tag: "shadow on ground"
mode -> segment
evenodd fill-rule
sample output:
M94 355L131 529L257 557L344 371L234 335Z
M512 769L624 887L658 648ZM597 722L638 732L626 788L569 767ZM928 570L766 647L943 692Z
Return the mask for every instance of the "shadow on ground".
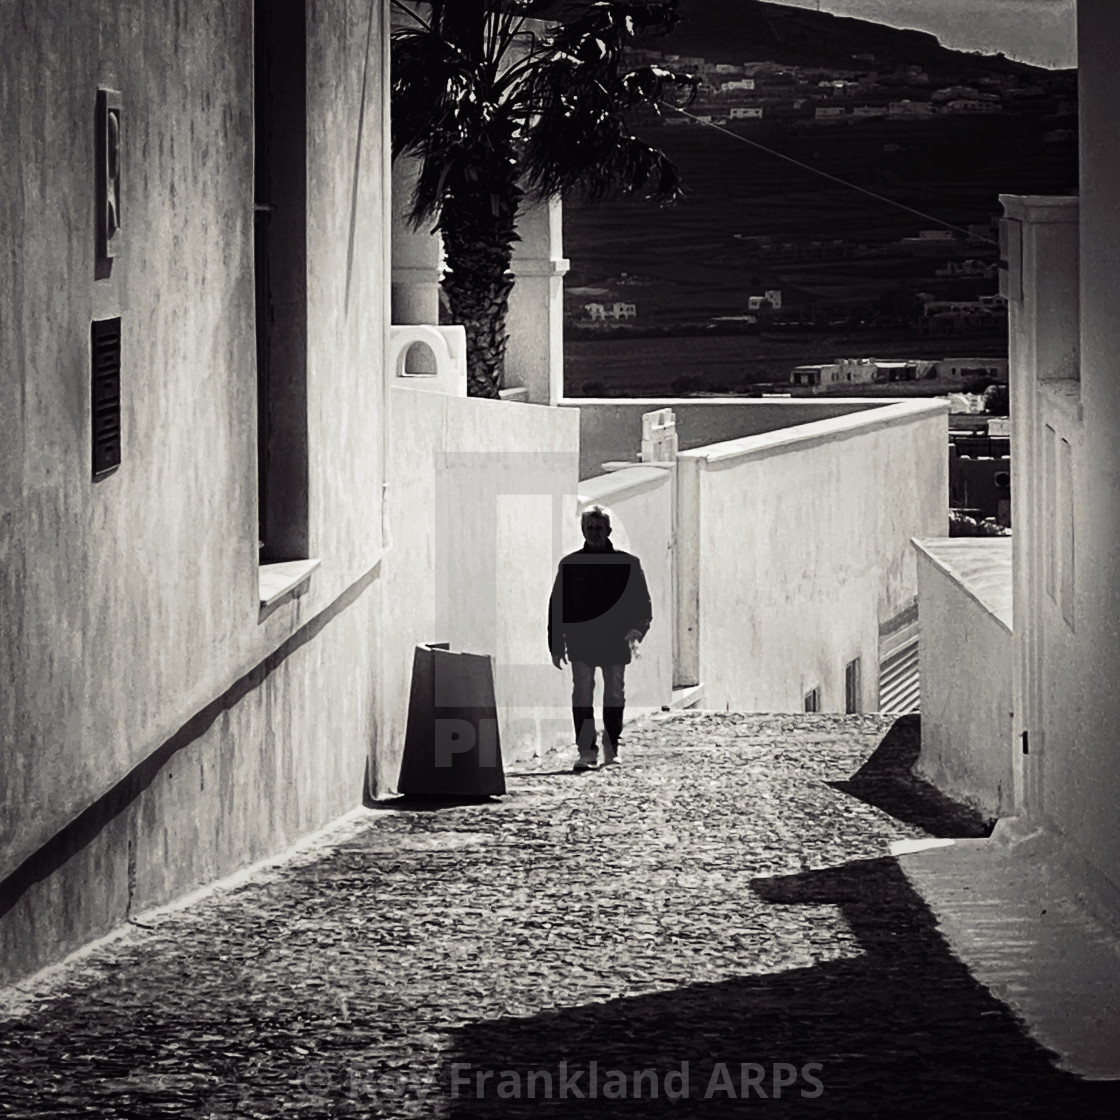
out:
M966 806L952 800L913 772L920 753L921 739L920 716L913 714L899 717L871 756L849 780L828 782L834 788L883 810L897 819L918 826L933 836L948 838L983 838L991 835L995 821Z
M479 1022L457 1031L442 1074L445 1092L459 1073L458 1095L449 1101L452 1117L606 1115L651 1117L741 1113L755 1109L768 1118L807 1114L836 1116L987 1117L1112 1116L1117 1090L1106 1083L1083 1082L1052 1067L1050 1055L1025 1035L1006 1007L991 996L946 949L930 912L891 858L882 858L784 877L754 880L751 887L771 906L838 905L858 940L860 954L810 967L564 1009L531 1017ZM587 1099L561 1092L561 1063ZM536 1077L529 1099L530 1071L550 1072L553 1096L545 1096L546 1080ZM597 1062L598 1096L590 1100L590 1062ZM654 1070L657 1097L648 1076L635 1087L634 1072ZM479 1095L478 1072L494 1071ZM811 939L812 921L801 924L802 936ZM607 1083L625 1097L607 1098Z
M378 800L371 799L365 802L367 808L385 809L400 812L432 812L457 809L469 806L496 805L502 803L499 797L487 795L469 795L455 796L439 794L428 795L410 794Z

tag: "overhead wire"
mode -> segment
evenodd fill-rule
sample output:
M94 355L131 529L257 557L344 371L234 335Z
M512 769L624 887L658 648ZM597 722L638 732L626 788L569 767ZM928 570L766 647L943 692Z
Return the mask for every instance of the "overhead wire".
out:
M699 124L716 130L739 141L845 187L949 229L965 234L974 240L998 246L997 241L989 237L978 237L965 228L853 183L758 142L688 111L678 106L667 104L663 107L672 109Z

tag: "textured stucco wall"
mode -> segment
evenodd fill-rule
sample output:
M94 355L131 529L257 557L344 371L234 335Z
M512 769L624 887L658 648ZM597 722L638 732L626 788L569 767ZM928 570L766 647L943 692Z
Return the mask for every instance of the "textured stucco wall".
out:
M363 580L334 608L322 613L264 663L206 706L191 722L81 818L57 834L4 883L0 896L0 986L58 959L137 914L279 851L360 804L367 763L365 745L375 739L377 727L376 693L378 613L377 585Z
M626 675L627 715L635 716L646 710L657 711L672 699L673 613L673 477L672 472L659 468L640 467L625 469L580 483L581 508L600 503L612 511L612 544L639 557L645 573L653 611L653 623ZM601 699L601 679L596 677L596 700ZM580 547L582 541L577 540L572 547Z
M1120 690L1116 686L1120 649L1120 445L1116 435L1120 412L1120 320L1117 316L1117 261L1120 257L1120 143L1115 124L1115 108L1120 97L1120 73L1115 56L1120 37L1120 8L1109 0L1078 0L1078 48L1080 104L1080 351L1081 401L1084 411L1084 460L1075 474L1075 609L1076 657L1064 666L1053 663L1054 690L1073 690L1079 700L1077 715L1045 759L1044 809L1070 834L1081 856L1110 880L1114 889L1120 886L1120 768L1116 764L1116 730L1120 722Z
M493 655L503 753L507 757L534 754L542 734L551 737L556 708L571 710L564 681L549 660L545 633L548 597L567 522L574 520L578 457L578 418L570 412L517 403L453 397L396 387L390 391L391 472L390 505L392 547L383 564L383 720L375 757L376 790L379 796L395 790L403 746L414 646L428 642L449 641L453 649Z
M46 3L3 6L5 58L4 194L16 244L2 295L16 307L3 375L18 381L24 398L21 483L9 521L5 624L18 650L13 695L5 700L16 757L5 784L0 824L5 863L34 849L228 683L229 667L212 650L245 647L241 634L255 623L254 446L239 433L254 431L252 240L251 30L248 5ZM123 92L123 245L110 279L94 281L93 104L99 83ZM89 334L91 317L122 314L122 468L96 485L89 480Z
M381 59L387 48L382 0L316 0L308 3L308 435L312 456L311 491L311 554L324 560L318 586L326 602L368 569L380 553L382 445L386 390L381 372L389 315L391 218L387 141L387 68Z
M835 419L682 454L681 535L694 534L699 557L691 593L698 604L699 670L707 706L753 711L801 711L805 692L819 685L823 712L844 710L844 665L861 657L865 709L875 707L879 626L912 604L918 590L910 537L943 534L947 524L947 407L942 401L885 406L866 415Z
M1078 635L1058 614L1047 587L1048 572L1059 565L1068 571L1070 558L1058 540L1060 522L1069 516L1079 526L1089 505L1085 484L1067 487L1059 500L1056 451L1060 437L1068 438L1081 449L1081 387L1077 379L1080 348L1078 198L1003 195L1008 268L1004 283L1009 299L1009 364L1012 421L1016 436L1016 485L1013 491L1013 575L1016 621L1013 637L1013 739L1020 747L1026 735L1031 750L1013 752L1015 798L1020 814L1037 824L1046 818L1051 753L1059 768L1079 744L1078 726L1084 709Z
M920 774L954 799L971 804L990 818L1008 816L1014 809L1012 770L1011 678L1012 642L1008 611L999 612L984 591L984 579L994 579L1004 584L1003 597L1010 602L1011 542L1009 538L959 539L918 543L918 587L920 623L921 733Z
M774 400L698 400L694 398L655 398L625 401L584 400L569 398L559 403L579 410L580 416L581 446L580 479L591 478L601 473L603 462L637 460L642 445L642 414L671 406L676 417L679 449L683 451L815 421L833 418L880 407L890 402L881 399L837 400L790 399Z
M384 331L389 307L384 5L363 0L308 3L308 428L312 546L323 561L305 593L262 615L258 598L256 467L256 364L253 253L253 37L251 0L45 1L0 5L1 110L9 124L0 136L0 205L10 249L0 267L0 303L16 310L4 323L1 399L19 406L18 439L3 441L0 499L0 732L0 876L23 891L28 866L45 867L46 882L19 896L0 924L30 922L43 952L93 936L139 905L159 900L274 849L360 803L376 694L377 615L360 606L380 553ZM123 242L109 278L95 278L92 183L94 98L99 84L122 91ZM123 465L96 484L90 480L89 320L122 316ZM56 867L60 836L76 848ZM362 613L362 623L333 619L345 609ZM326 683L328 665L350 677Z
M1094 470L1086 454L1086 425L1072 415L1066 403L1044 383L1035 390L1035 412L1038 424L1033 470L1038 488L1038 563L1031 575L1037 675L1027 729L1031 754L1025 761L1034 764L1040 780L1032 785L1031 810L1065 832L1094 831L1102 823L1083 820L1090 807L1107 816L1117 809L1098 787L1108 789L1115 756L1110 731L1096 723L1102 698L1094 694L1090 668L1100 656L1111 655L1085 634L1096 626L1086 617L1081 582L1092 584L1103 576L1099 563L1087 569L1080 549L1094 515L1087 487ZM1067 602L1063 589L1067 576L1071 593Z

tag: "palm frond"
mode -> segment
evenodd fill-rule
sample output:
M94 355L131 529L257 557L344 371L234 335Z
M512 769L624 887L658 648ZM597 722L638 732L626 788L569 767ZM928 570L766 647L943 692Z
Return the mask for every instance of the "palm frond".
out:
M478 124L479 106L478 75L474 65L457 46L432 31L420 29L405 29L393 33L391 78L393 155L416 154L417 149L431 145L434 136L455 144L469 128Z
M658 66L643 66L632 70L620 76L618 97L623 109L630 109L642 104L658 105L670 99L670 95L685 94L680 98L673 96L673 104L690 105L697 95L700 80L699 76L671 70Z
M577 192L594 202L613 194L643 192L665 202L681 194L679 174L674 164L664 153L633 135L621 117L595 108L584 108L540 119L527 135L521 161L527 188L532 196L545 197ZM558 150L564 153L564 160L557 159Z
M391 4L393 11L401 14L410 19L419 26L425 28L430 28L429 22L419 11L416 3L408 3L403 0L391 0Z

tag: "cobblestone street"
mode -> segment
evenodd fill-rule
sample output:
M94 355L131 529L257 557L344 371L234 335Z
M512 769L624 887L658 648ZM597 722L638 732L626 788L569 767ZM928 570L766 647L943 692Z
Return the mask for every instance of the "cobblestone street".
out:
M906 785L900 765L915 727L886 717L760 716L684 711L628 728L622 766L574 776L568 754L512 769L508 795L499 802L443 807L413 803L364 813L285 863L175 909L149 915L56 974L9 991L0 1010L0 1114L9 1117L451 1117L594 1114L643 1117L734 1113L957 1117L1114 1115L1116 1087L1066 1075L952 954L887 848L893 840L982 833L982 823Z

